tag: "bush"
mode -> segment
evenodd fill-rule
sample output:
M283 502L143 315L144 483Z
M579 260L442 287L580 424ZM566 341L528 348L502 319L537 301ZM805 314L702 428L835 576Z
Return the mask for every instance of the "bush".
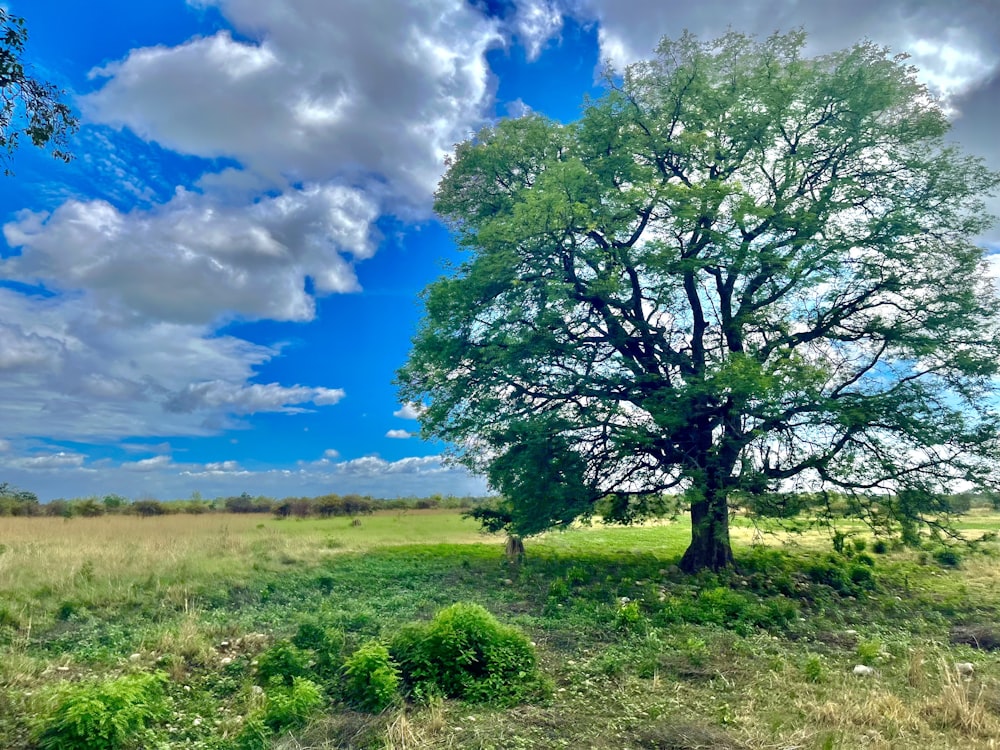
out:
M247 717L240 732L235 739L234 746L237 750L269 750L271 746L270 737L271 733L260 714L256 714Z
M131 674L120 678L63 685L57 689L55 707L51 714L42 720L37 737L38 746L43 750L116 750L120 748L142 747L150 725L164 718L168 712L164 696L165 674Z
M105 506L95 498L86 498L76 501L72 505L72 509L73 515L84 517L98 517L104 515L106 511Z
M857 564L851 566L849 570L849 576L852 583L859 588L872 591L875 587L875 579L873 570L870 566L863 564Z
M648 621L640 609L637 602L627 602L622 604L616 609L614 619L616 629L622 632L627 632L642 633L646 631L648 626Z
M399 681L399 674L385 646L376 641L369 641L354 652L346 661L343 668L344 678L344 696L346 701L359 710L375 713L380 713L391 705L396 700Z
M44 505L46 516L69 518L73 516L73 509L70 503L64 499L55 499Z
M959 567L962 559L961 554L958 550L953 547L946 547L942 546L935 549L932 553L933 558L941 565L947 567Z
M317 684L303 677L295 677L289 686L277 686L268 691L266 704L263 717L264 724L276 733L305 726L324 704L323 693Z
M889 549L889 545L887 541L883 539L878 539L874 541L872 547L872 551L878 554L884 554L888 553Z
M330 687L335 682L343 662L343 653L345 642L344 633L336 628L326 627L319 619L311 618L300 623L297 631L290 641L301 650L313 653L313 672Z
M816 683L825 681L826 671L822 657L817 654L810 654L806 659L803 666L803 671L807 681Z
M150 517L164 515L166 511L162 503L156 500L146 499L136 501L130 506L133 513L143 517Z
M295 678L308 676L308 660L305 653L288 641L279 641L258 656L257 675L258 683L262 685L280 685L291 686Z
M411 624L401 629L393 640L390 649L393 657L400 666L404 682L411 692L418 697L439 694L472 702L511 705L524 701L539 691L542 681L538 672L534 647L523 634L514 628L500 624L487 610L477 604L459 603L440 611L427 625Z
M848 572L838 560L829 559L825 561L818 560L808 565L805 572L813 582L825 585L842 594L851 594L853 587Z

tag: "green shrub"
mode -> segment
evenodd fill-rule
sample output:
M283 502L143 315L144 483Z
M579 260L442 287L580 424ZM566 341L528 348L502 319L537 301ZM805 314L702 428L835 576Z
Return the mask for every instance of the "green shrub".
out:
M561 602L567 600L570 595L570 587L566 580L558 576L550 582L548 593L548 598Z
M320 677L328 678L337 674L342 664L345 641L344 632L338 629L327 627L317 619L307 619L300 624L296 633L291 640L293 645L304 651L312 651L315 657L315 671Z
M63 685L56 689L54 710L40 721L36 743L41 750L113 750L144 747L149 727L167 715L167 705L164 693L166 677L163 673L129 675L117 678Z
M818 683L824 681L826 672L822 657L817 654L810 654L806 659L803 666L803 671L808 682Z
M623 632L642 633L646 631L648 626L648 621L640 609L637 602L628 602L620 604L615 612L614 621L616 629Z
M807 566L806 573L813 582L825 585L840 593L846 594L851 593L853 587L848 573L844 566L839 562L831 559L814 561Z
M378 714L393 704L398 694L399 675L386 647L377 641L370 641L363 645L346 660L343 668L344 680L344 696L347 702L360 710Z
M301 677L294 677L290 686L275 686L267 692L267 700L263 716L263 723L273 731L278 732L299 728L306 725L322 706L324 702L323 694L319 686L311 680Z
M878 554L884 554L888 553L889 549L889 544L886 540L882 539L878 539L873 542L872 551Z
M856 650L859 659L864 665L872 666L883 654L883 646L880 640L874 639L869 639L859 643Z
M268 750L271 746L271 732L265 723L261 713L248 716L234 742L235 750Z
M572 585L576 586L585 584L590 579L590 575L585 567L574 565L567 569L565 577L567 582Z
M5 605L0 607L0 628L9 628L13 630L18 630L21 626L21 617L7 606Z
M870 566L861 564L854 564L849 569L849 576L852 583L859 588L867 590L871 590L875 588L875 578L873 570Z
M695 636L689 636L679 647L679 651L685 655L693 666L703 666L709 660L710 652L707 642L703 639Z
M442 610L427 625L411 624L401 629L393 639L390 649L393 657L400 666L405 685L416 697L440 694L468 701L506 705L522 702L538 692L544 684L538 672L534 647L523 634L514 628L500 624L487 610L477 604L459 603Z
M257 677L258 683L262 685L275 684L282 684L290 687L296 677L307 677L309 672L307 656L304 652L289 641L279 641L263 652L258 656Z
M961 554L956 548L942 546L933 550L932 555L935 560L940 565L947 567L959 567L962 559Z
M864 565L873 569L876 565L875 559L872 555L865 553L860 553L854 557L853 561L855 564Z

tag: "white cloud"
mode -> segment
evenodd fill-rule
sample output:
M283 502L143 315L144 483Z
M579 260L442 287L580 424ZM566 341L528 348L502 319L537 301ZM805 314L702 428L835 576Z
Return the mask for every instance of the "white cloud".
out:
M334 468L337 474L368 477L372 477L390 474L432 474L450 471L451 467L445 466L440 456L415 457L408 457L391 462L376 456L366 456L336 464Z
M24 254L0 262L0 276L68 291L86 289L106 308L121 306L149 318L180 323L209 323L230 315L281 320L312 320L315 302L306 291L306 277L311 278L318 293L349 292L359 289L352 266L343 254L362 259L375 253L370 228L378 213L374 202L356 189L316 185L236 207L181 189L169 203L149 210L123 213L105 201L68 201L51 213L21 212L16 221L4 225L5 240ZM35 358L46 354L41 341L32 346Z
M19 327L0 322L0 372L7 371L52 367L58 362L61 356L61 346L57 340L26 331Z
M83 99L83 113L95 121L131 128L142 137L179 152L208 157L228 156L270 181L338 181L354 183L373 174L386 178L390 192L426 209L441 170L444 155L477 128L491 92L484 52L500 42L498 23L487 19L464 0L387 0L377 3L360 0L333 3L317 0L202 0L201 5L216 7L248 41L235 40L227 30L173 47L159 46L133 50L125 59L92 71L94 76L109 78L102 88Z
M0 320L20 336L50 341L54 359L42 367L4 371L0 381L0 420L6 437L42 435L59 439L108 439L157 435L204 435L232 425L231 416L269 410L288 413L331 405L343 398L343 390L332 388L250 383L257 367L280 355L280 348L257 345L232 336L216 334L211 327L151 321L125 312L105 310L85 294L59 297L26 296L0 287Z
M323 452L323 459L334 459L339 458L340 454L337 450L333 449L328 449Z
M522 0L517 6L514 21L514 26L517 36L528 52L528 60L533 60L538 57L547 41L559 34L563 24L563 17L562 12L557 3L550 0Z
M393 439L407 439L413 436L410 432L400 429L391 429L386 433L385 437Z
M154 457L133 462L126 462L121 464L121 468L127 471L142 472L150 472L164 469L172 464L172 460L170 456L166 455L160 455Z
M11 442L5 439L0 439L0 453L5 452L11 450L12 446Z
M345 396L344 390L319 387L294 386L286 387L276 383L243 385L222 381L207 381L187 385L184 389L171 395L165 405L168 411L184 413L207 409L222 409L228 413L243 415L264 412L279 412L292 413L304 410L299 405L309 402L319 406L335 404Z
M140 443L131 443L123 442L117 446L127 453L168 453L172 450L170 444L166 442L162 442L154 444Z
M86 456L82 454L65 451L59 451L55 453L33 456L27 456L15 459L9 462L15 467L31 471L44 471L64 469L77 469L83 467Z
M220 472L224 473L231 472L239 472L241 469L238 462L233 460L225 460L227 461L205 463L204 470L210 472Z
M928 3L917 0L842 0L838 3L820 3L801 0L772 0L754 3L733 3L726 0L707 0L688 4L609 0L563 0L557 3L563 12L587 22L597 21L601 61L609 60L619 69L635 60L649 58L661 37L677 38L687 29L707 40L724 34L729 28L762 36L803 27L809 35L809 53L824 53L849 46L865 38L912 55L912 62L920 68L920 78L945 97L954 97L987 81L1000 67L1000 26L989 3ZM542 0L523 0L518 5L526 15L532 13ZM541 44L544 25L540 25L532 43Z
M228 459L204 463L176 463L164 454L140 461L115 463L106 459L92 462L78 452L60 451L45 454L20 456L0 455L0 470L5 480L35 492L44 500L56 497L75 497L113 492L130 497L152 496L163 499L186 498L196 491L207 497L238 495L244 491L281 498L290 495L319 495L331 492L367 494L375 497L428 496L432 494L485 495L488 487L482 478L471 475L462 467L446 464L440 456L408 457L394 461L368 456L346 461L325 460L300 464L293 468L245 469L236 460Z
M393 416L398 418L414 420L419 418L420 416L427 408L421 404L411 402L405 404L399 409L393 412Z

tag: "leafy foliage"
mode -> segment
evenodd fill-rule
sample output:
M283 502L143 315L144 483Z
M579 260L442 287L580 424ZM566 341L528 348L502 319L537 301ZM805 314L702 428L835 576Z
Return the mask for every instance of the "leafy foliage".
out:
M291 641L294 646L304 651L312 651L314 658L314 670L317 675L325 679L330 679L337 673L341 666L343 659L343 651L345 643L345 637L342 631L328 626L318 618L311 617L302 621Z
M344 678L344 694L348 703L364 711L378 713L392 705L398 695L399 675L386 647L377 641L369 641L356 650L346 661L343 668Z
M323 692L316 683L303 677L294 677L289 685L273 686L267 693L267 700L262 718L264 724L276 733L305 726L324 704Z
M946 143L947 118L909 65L869 42L815 58L803 58L804 34L796 32L759 41L734 33L706 43L689 36L661 42L655 57L608 76L608 93L586 105L581 120L565 125L534 115L498 123L458 147L437 193L436 208L469 256L453 276L436 281L424 293L426 316L399 379L402 399L430 405L420 416L423 435L450 442L455 459L486 475L505 501L476 512L489 528L525 535L568 524L600 507L623 522L662 512L664 493L680 494L692 512L692 542L681 564L688 571L730 565L729 507L736 498L763 498L746 506L780 517L796 511L784 505L789 487L810 490L819 501L836 492L847 511L881 529L900 526L913 539L916 525L952 512L944 497L957 482L996 488L1000 451L1000 416L992 399L1000 354L997 292L983 270L983 251L970 240L991 224L981 198L1000 184L1000 176Z
M166 716L167 706L164 695L165 675L158 673L129 675L119 678L65 685L58 688L53 712L41 721L37 745L44 750L114 750L143 747L147 728Z
M279 684L291 686L295 678L304 677L309 673L307 656L304 652L289 641L279 641L258 656L257 676L260 685Z
M500 623L479 604L458 603L442 610L428 624L411 624L399 629L391 644L392 656L400 666L404 680L410 691L419 697L437 694L475 702L510 705L523 701L537 693L542 686L533 646L524 635L514 628Z
M52 145L52 156L67 162L71 157L66 148L68 134L75 130L78 122L67 104L58 101L62 93L54 85L34 78L26 69L23 61L24 49L28 36L24 19L10 14L6 9L0 8L0 149L6 152L4 156L9 159L18 146L23 135L35 146L42 148ZM14 124L17 119L23 121L19 126Z

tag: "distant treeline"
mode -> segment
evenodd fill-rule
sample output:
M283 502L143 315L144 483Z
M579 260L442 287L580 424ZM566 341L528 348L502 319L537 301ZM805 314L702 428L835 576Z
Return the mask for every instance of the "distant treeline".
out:
M378 510L407 510L440 508L469 509L484 502L484 498L435 495L423 498L417 497L382 499L354 494L343 495L331 494L315 497L291 497L280 499L246 494L205 500L197 495L189 499L175 500L138 499L133 501L115 494L68 499L56 499L42 504L34 493L0 483L0 516L91 517L107 515L133 515L146 517L185 513L190 514L225 513L252 514L272 514L279 518L295 517L299 518L316 517L355 516L373 513Z

